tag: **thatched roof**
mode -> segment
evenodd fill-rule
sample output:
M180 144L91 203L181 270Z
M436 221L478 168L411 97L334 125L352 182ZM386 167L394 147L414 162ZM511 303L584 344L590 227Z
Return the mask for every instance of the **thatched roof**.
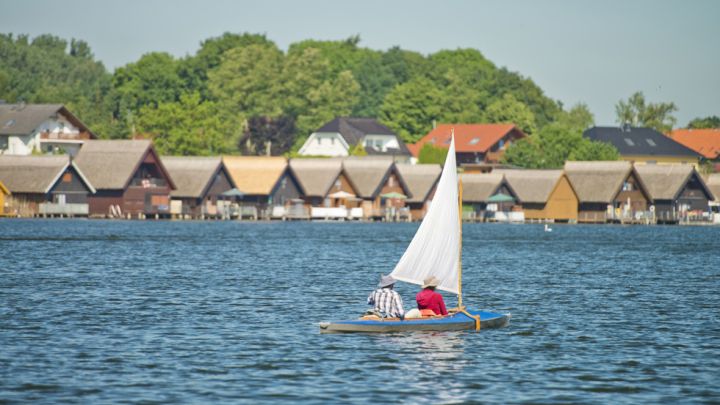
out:
M635 165L635 169L645 185L652 200L671 200L675 199L685 186L695 172L693 165L681 164L664 165L652 164L643 164L641 165Z
M269 195L275 186L287 169L287 160L283 157L261 156L223 156L223 161L229 173L239 190L247 195Z
M92 140L84 143L75 160L78 165L88 177L92 185L98 189L108 189L113 190L124 189L127 185L147 154L153 149L151 141L147 140ZM161 169L167 176L167 171L158 158L158 163ZM168 182L171 188L174 188L174 184L168 174Z
M385 159L372 158L350 157L343 160L343 168L357 192L359 198L374 198L380 189L393 166L393 160L389 158Z
M433 188L438 181L442 170L441 166L436 164L396 164L399 173L412 195L412 197L407 199L407 203L421 203L425 201Z
M473 173L471 174L463 174L460 176L463 184L463 191L462 198L463 202L486 202L498 189L504 183L504 177L502 174L494 173Z
M95 192L95 189L75 163L70 160L68 156L28 156L2 155L0 158L0 179L11 193L21 193L44 194L48 193L52 187L56 184L60 177L67 169L71 165L75 170L91 192Z
M0 183L0 192L1 192L6 195L12 194L10 192L2 182L1 180Z
M630 162L622 161L596 161L588 162L568 161L565 165L564 170L581 203L590 202L610 204L615 198L624 182L632 170L632 166Z
M720 202L720 173L715 173L709 175L706 181L708 187L714 196L715 200Z
M557 184L563 174L563 170L530 170L508 169L497 169L492 172L504 175L507 182L517 194L518 199L523 203L546 203Z
M210 157L162 156L163 163L173 179L177 188L171 192L171 197L202 198L214 179L214 175L222 168L222 160L220 156Z
M292 171L299 183L304 195L308 197L325 197L337 178L340 174L342 169L342 159L330 158L325 159L319 158L312 158L306 159L298 158L290 160L289 164Z

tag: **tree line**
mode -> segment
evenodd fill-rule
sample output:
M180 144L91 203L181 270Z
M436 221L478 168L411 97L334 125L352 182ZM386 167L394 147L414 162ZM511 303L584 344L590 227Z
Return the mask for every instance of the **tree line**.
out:
M195 54L177 58L165 52L152 52L110 72L97 60L86 42L74 39L69 41L47 34L31 38L25 35L0 34L0 98L8 102L47 103L64 103L102 138L119 139L140 135L152 138L161 153L178 155L247 154L291 154L297 150L314 129L337 116L375 117L395 131L405 142L412 143L427 133L435 122L513 122L531 137L508 150L508 162L526 167L546 167L557 164L557 158L546 158L552 149L562 146L571 158L612 159L612 150L585 141L580 135L583 129L593 124L593 116L583 103L565 110L560 102L551 99L529 78L495 65L475 49L444 50L427 55L394 47L384 51L362 47L358 36L338 41L305 40L292 44L285 52L264 35L247 33L227 33L204 40ZM641 115L622 112L634 122L657 122L648 119L647 102ZM670 116L674 108L664 108L660 112Z

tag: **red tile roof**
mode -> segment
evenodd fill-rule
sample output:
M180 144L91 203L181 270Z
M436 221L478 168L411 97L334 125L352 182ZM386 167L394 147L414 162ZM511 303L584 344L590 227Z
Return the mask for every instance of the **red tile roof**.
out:
M670 136L672 139L697 152L709 159L717 159L720 154L720 129L677 129L671 132Z
M407 144L408 148L415 157L419 156L419 151L425 143L430 143L438 147L449 147L451 131L454 127L455 134L456 152L478 152L485 153L511 131L516 130L524 136L525 134L513 124L440 124L434 129L415 144Z

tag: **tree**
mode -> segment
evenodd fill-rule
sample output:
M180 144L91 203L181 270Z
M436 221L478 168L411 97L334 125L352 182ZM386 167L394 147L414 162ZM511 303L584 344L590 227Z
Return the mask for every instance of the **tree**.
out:
M700 117L694 119L688 123L688 128L693 129L701 129L716 128L720 128L720 117L716 116L710 116L703 118L698 118Z
M513 123L526 134L531 135L537 131L534 115L526 105L518 101L510 94L505 94L502 99L496 101L489 105L485 113L485 119L492 123Z
M159 153L174 155L212 155L232 152L237 141L238 123L221 119L218 113L218 106L210 101L202 101L199 93L182 95L179 101L160 103L157 107L151 104L141 108L136 121L138 132L150 134Z
M275 118L264 116L253 116L248 121L247 128L240 139L238 145L240 151L245 155L266 155L268 151L268 145L270 148L270 155L281 155L288 152L293 144L295 131L293 118L288 116L282 116Z
M128 64L116 70L112 81L113 87L112 96L115 102L115 112L119 115L125 114L127 110L136 111L145 106L157 106L162 103L167 103L179 100L183 87L177 71L178 64L170 54L161 52L153 52L143 55L137 62Z
M569 111L560 113L557 121L573 129L581 131L581 132L594 125L594 116L590 111L587 105L583 103L577 103Z
M359 142L359 143L352 147L349 153L350 156L366 156L368 155L366 150L361 142Z
M671 131L677 120L672 114L678 110L674 103L647 103L642 92L636 92L625 101L621 100L615 106L617 118L617 122L623 125L627 124L632 126L641 127L649 127L663 133L667 133Z
M279 96L279 78L283 63L283 53L274 46L260 45L250 45L245 47L231 49L224 54L221 65L216 69L210 72L208 86L211 93L224 109L229 113L246 117L255 116L279 116L283 112L278 100Z
M443 164L447 156L448 148L437 147L429 143L425 143L421 149L418 155L418 162L422 164Z
M512 165L528 168L562 168L566 160L616 160L620 157L616 148L610 144L592 141L582 136L582 130L570 127L562 123L554 123L546 126L536 134L520 140L511 145L504 154L503 161Z
M442 92L433 82L423 77L418 77L406 83L397 86L386 96L380 111L380 119L385 125L394 130L406 143L414 143L427 133L432 127L433 121L439 120L442 115L442 106L444 99Z

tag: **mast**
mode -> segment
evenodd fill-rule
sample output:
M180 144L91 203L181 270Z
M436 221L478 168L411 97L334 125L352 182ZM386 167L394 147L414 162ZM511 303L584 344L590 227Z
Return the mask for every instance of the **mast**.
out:
M463 306L462 305L462 191L463 193L462 179L460 178L458 182L458 211L459 233L458 260L458 308L462 310Z

